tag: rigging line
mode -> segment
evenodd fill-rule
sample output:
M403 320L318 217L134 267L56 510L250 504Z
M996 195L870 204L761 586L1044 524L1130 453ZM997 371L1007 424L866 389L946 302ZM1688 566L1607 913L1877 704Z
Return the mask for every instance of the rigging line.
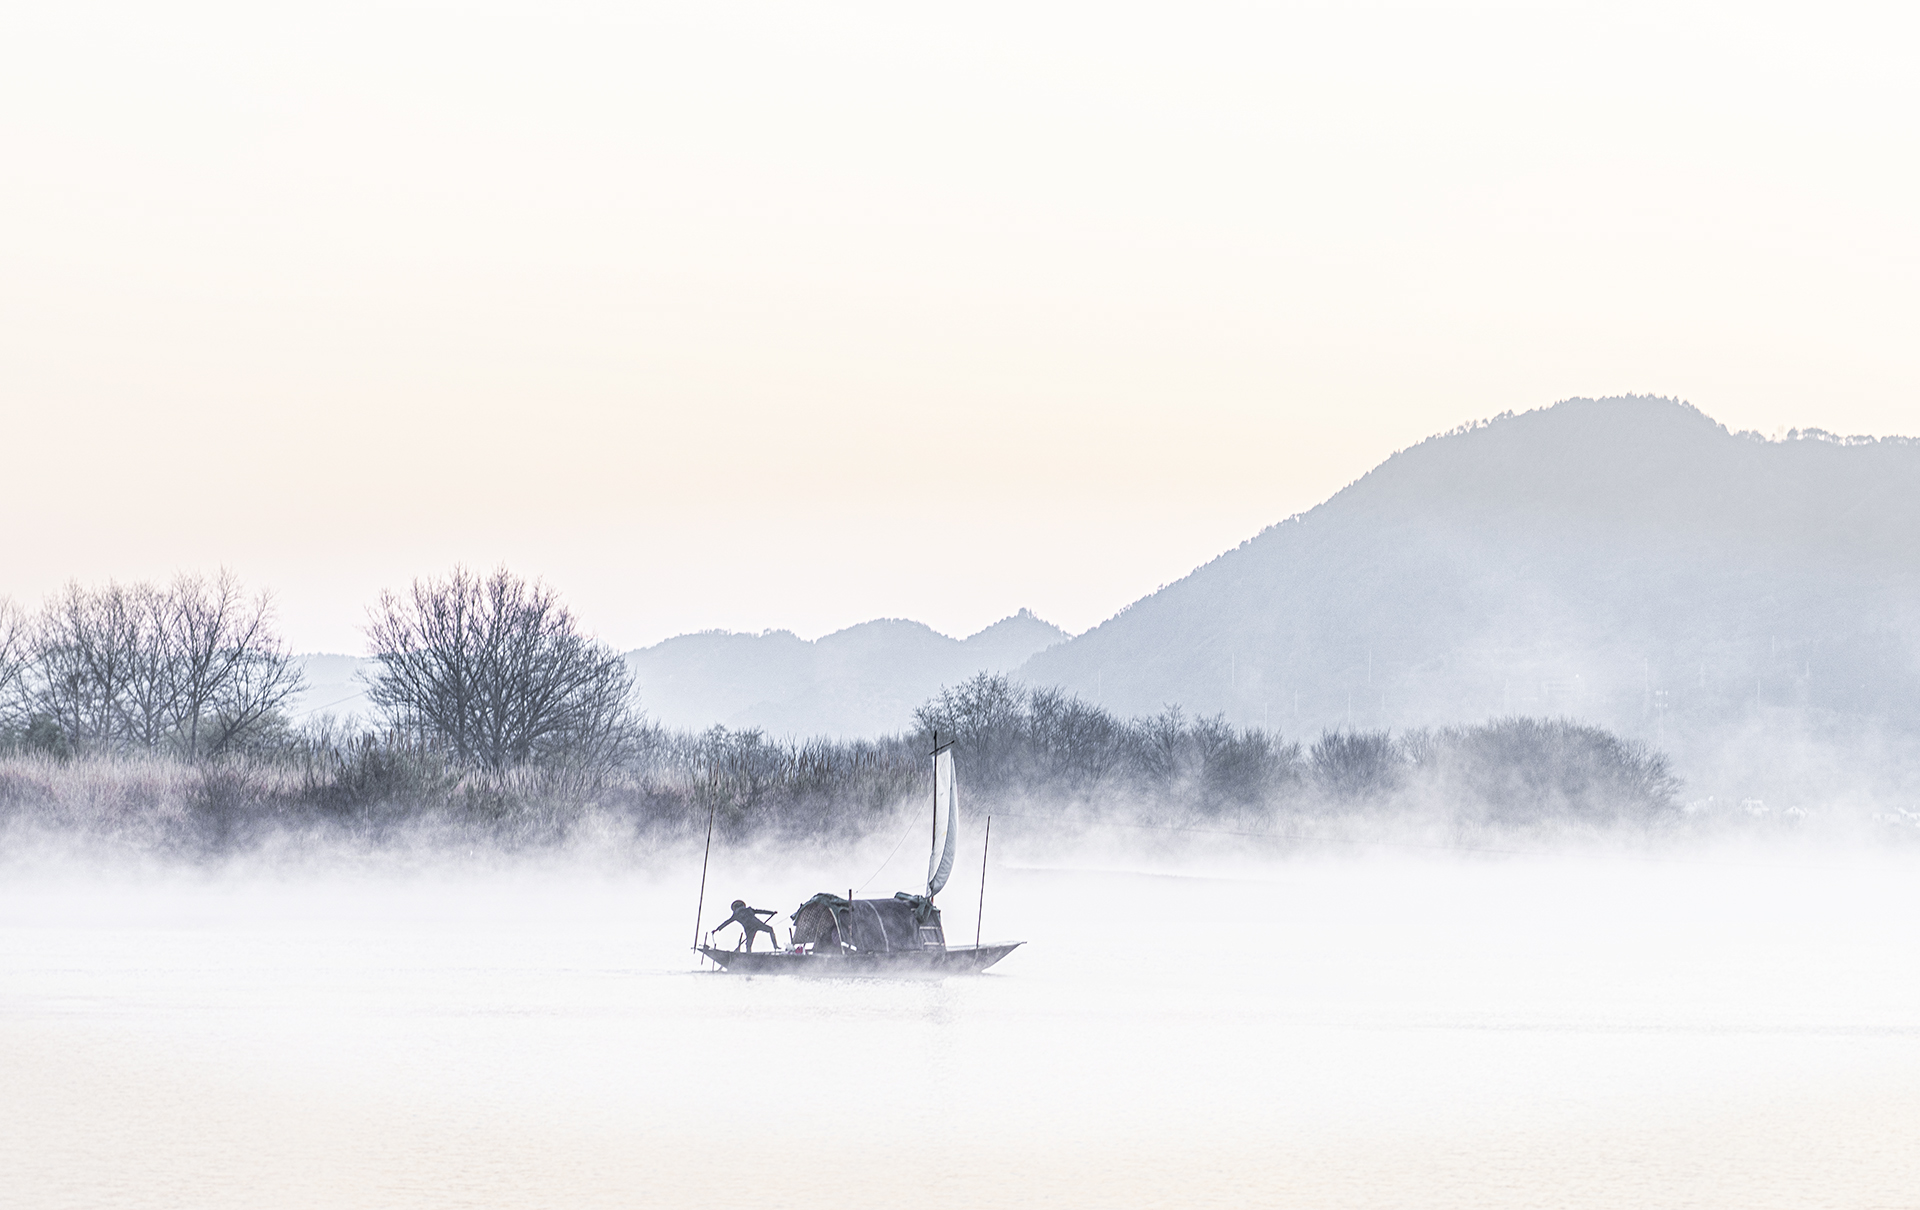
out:
M1114 821L1099 821L1080 825L1088 827L1126 828L1255 838L1286 841L1474 853L1518 857L1553 855L1540 850L1516 850L1427 842L1399 841L1320 836L1269 831L1213 829L1168 825L1137 824ZM1793 863L1733 862L1627 853L1616 855L1631 860L1649 863L1748 869L1818 870L1844 872L1850 867ZM995 812L1002 817L1067 823L1052 816Z
M363 689L345 698L301 711L296 712L296 716L302 716L343 704L356 698L365 696L367 690Z
M888 865L904 843L905 839L917 825L917 820L909 822L907 830L902 833L899 840L883 862L856 890L862 890L874 880Z

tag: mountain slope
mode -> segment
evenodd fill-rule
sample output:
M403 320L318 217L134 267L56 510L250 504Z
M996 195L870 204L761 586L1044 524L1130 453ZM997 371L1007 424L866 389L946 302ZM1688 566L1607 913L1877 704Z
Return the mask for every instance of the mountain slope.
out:
M1647 734L1686 722L1717 725L1769 708L1920 722L1915 606L1920 576L1920 443L1844 441L1813 432L1777 442L1730 432L1688 405L1657 398L1568 401L1439 436L1399 453L1312 511L1277 525L1074 640L1036 655L1019 672L1028 681L1063 685L1126 713L1154 711L1169 703L1298 732L1336 726L1400 726L1469 720L1507 712L1572 713Z

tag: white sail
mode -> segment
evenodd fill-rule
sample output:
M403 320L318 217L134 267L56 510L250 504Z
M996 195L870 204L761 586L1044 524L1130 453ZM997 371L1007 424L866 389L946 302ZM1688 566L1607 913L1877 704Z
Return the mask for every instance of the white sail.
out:
M930 856L927 893L929 897L937 894L947 883L954 865L957 827L957 793L951 747L939 752L935 759L935 825L934 843ZM940 825L939 816L942 805L946 815L944 826Z

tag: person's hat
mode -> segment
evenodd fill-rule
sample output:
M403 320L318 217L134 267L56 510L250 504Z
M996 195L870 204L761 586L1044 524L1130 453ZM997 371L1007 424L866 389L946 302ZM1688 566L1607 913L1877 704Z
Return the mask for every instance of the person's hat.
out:
M740 899L734 900L730 906L735 909L738 909L746 906L745 901Z

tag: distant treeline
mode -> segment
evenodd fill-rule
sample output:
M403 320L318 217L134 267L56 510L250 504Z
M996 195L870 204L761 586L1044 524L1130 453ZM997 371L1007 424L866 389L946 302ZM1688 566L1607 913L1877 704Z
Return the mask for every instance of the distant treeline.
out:
M1124 720L1055 688L1028 688L1003 676L983 675L942 693L915 712L923 731L953 737L974 785L990 800L1122 801L1205 815L1279 813L1320 814L1358 809L1442 809L1463 819L1508 824L1560 818L1602 823L1654 821L1672 811L1679 784L1664 757L1598 728L1563 720L1511 718L1434 730L1325 732L1308 747L1262 728L1234 728L1220 718L1189 718L1176 706L1150 717Z
M676 732L649 725L634 707L630 674L615 653L586 637L550 590L502 571L482 577L462 571L381 598L367 628L378 670L368 689L383 719L360 729L325 720L294 727L282 710L298 683L263 598L247 598L231 578L65 591L35 617L0 607L0 815L150 845L228 849L290 832L337 832L374 840L424 829L509 844L553 843L585 830L664 838L702 830L710 816L725 835L838 841L864 834L928 791L931 744L955 742L963 794L975 808L1015 805L1072 819L1232 820L1250 826L1364 815L1413 816L1458 827L1645 826L1675 817L1676 782L1663 756L1574 721L1516 718L1435 730L1326 732L1310 744L1169 709L1129 720L1059 691L985 674L942 692L915 712L916 731L867 741L773 740L756 730Z

